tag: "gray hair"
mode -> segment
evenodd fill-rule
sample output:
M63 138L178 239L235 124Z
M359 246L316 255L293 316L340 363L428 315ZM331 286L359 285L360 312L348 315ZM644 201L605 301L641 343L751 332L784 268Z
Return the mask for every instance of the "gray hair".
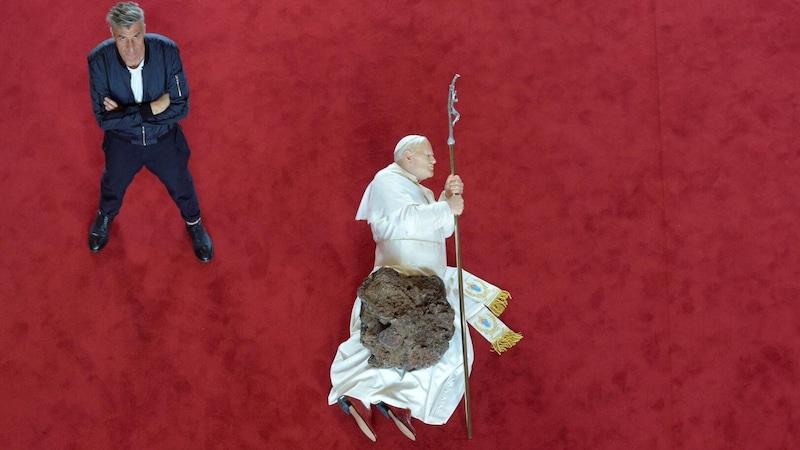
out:
M394 161L398 161L402 158L405 151L408 150L413 152L412 148L413 149L418 145L427 140L427 138L423 136L419 135L408 135L401 139L397 144L394 151Z
M128 29L138 22L142 23L144 26L144 12L136 2L120 2L111 8L106 18L107 23L113 28L123 28Z

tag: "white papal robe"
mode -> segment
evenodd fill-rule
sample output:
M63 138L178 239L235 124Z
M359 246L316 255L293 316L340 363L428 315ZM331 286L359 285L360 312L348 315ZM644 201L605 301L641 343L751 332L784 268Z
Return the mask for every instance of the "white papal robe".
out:
M331 367L332 388L328 400L330 405L335 404L340 396L345 395L361 400L367 407L380 401L399 408L409 408L413 417L429 424L444 424L453 413L465 391L457 270L447 267L445 240L454 233L454 217L448 204L441 198L437 202L432 191L419 183L416 177L393 163L377 173L365 192L356 216L356 220L365 220L370 224L376 246L374 267L393 266L401 272L435 274L442 278L447 289L447 299L455 311L455 332L449 343L449 348L438 362L431 367L409 371L393 368L375 368L367 363L372 353L361 344L360 299L356 299L351 315L349 339L340 345ZM466 317L476 314L484 305L465 296ZM471 340L467 335L467 350L470 371L474 355Z

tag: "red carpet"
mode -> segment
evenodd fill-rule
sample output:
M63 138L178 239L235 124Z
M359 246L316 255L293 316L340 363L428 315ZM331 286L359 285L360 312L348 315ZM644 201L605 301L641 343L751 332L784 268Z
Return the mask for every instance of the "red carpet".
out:
M103 19L112 2L93 1L56 7L49 2L8 0L1 5L0 170L0 449L454 448L619 449L790 449L799 447L800 257L800 148L800 58L800 5L793 1L445 2L261 2L143 2L149 32L163 33L179 43L192 89L192 112L183 125L193 149L191 162L205 222L216 244L216 258L206 266L196 260L176 207L156 178L144 170L132 184L106 250L91 255L85 241L98 199L102 135L90 111L86 54L109 33ZM367 442L350 418L326 403L329 366L338 344L345 339L355 290L372 267L373 247L367 225L353 221L358 201L373 173L388 164L395 141L409 132L429 135L440 162L431 188L439 189L448 173L446 87L457 72L461 121L456 127L458 170L466 182L467 211L461 220L464 268L510 291L514 297L502 319L526 338L503 356L494 355L474 333L477 357L471 380L474 439L467 441L463 407L442 427L418 425L418 443L407 441L386 419L376 421L378 443Z

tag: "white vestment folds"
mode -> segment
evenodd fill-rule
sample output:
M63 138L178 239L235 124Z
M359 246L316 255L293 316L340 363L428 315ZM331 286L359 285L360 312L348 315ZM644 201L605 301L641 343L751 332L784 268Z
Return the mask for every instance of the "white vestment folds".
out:
M378 172L364 194L355 219L369 222L376 244L375 267L392 266L403 272L423 272L441 277L447 289L447 297L455 312L455 332L444 355L435 365L427 368L408 371L392 368L376 368L367 364L371 353L360 342L360 299L356 299L351 315L350 338L340 345L331 367L332 389L328 398L329 404L335 404L340 396L346 395L362 401L367 407L380 401L396 407L410 409L412 416L428 424L444 424L456 409L465 391L460 312L457 271L447 267L445 241L454 231L454 217L446 201L436 201L432 191L419 184L415 176L394 163ZM485 308L483 303L465 295L466 317L472 317ZM471 370L473 358L472 340L467 336L469 366Z

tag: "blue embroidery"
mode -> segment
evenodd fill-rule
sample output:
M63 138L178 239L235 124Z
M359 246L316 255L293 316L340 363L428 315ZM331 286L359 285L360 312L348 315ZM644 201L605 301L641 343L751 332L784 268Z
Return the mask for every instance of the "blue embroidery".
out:
M488 319L482 319L481 323L486 327L490 327L491 324Z

